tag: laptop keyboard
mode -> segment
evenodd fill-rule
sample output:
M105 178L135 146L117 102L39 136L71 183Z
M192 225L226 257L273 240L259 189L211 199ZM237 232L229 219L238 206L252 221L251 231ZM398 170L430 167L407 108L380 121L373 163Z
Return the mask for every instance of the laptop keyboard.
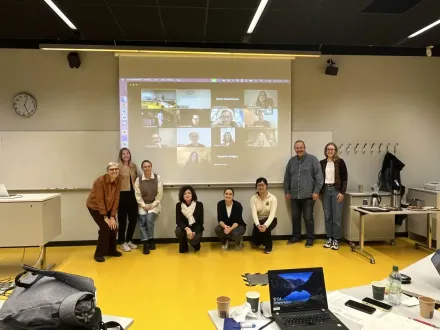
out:
M295 316L286 316L280 317L280 321L286 326L299 325L314 325L331 323L335 323L335 319L329 315L325 313L315 313L311 314L303 314Z

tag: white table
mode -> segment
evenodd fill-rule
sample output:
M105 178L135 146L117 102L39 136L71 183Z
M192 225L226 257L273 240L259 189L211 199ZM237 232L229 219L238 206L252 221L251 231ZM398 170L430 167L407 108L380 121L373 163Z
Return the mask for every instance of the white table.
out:
M361 300L366 297L373 298L371 285L367 285L340 290L340 292L357 299ZM419 306L407 307L401 305L397 307L395 305L390 312L406 317L421 319L419 312ZM208 314L217 330L223 330L224 320L218 317L218 313L217 310L210 310ZM350 330L362 330L362 325L359 324L351 320L338 315L336 315L341 322ZM250 318L246 320L246 323L255 323L257 328L258 328L270 321L260 316L256 320ZM440 311L434 310L434 319L425 320L440 327ZM269 302L263 302L263 311L265 316L270 316L270 307ZM281 330L274 322L264 329L271 330ZM370 318L375 316L366 316ZM387 303L386 299L384 302Z
M410 284L406 284L402 285L402 292L415 297L422 296L427 296L435 299L437 304L440 304L440 276L433 264L432 265L431 259L434 254L432 254L411 265L404 269L400 270L401 273L409 276L412 280Z
M359 246L356 246L354 242L351 245L351 251L356 252L367 258L373 265L375 262L374 256L368 252L364 250L365 219L366 217L371 216L398 215L417 215L423 214L427 216L427 244L419 243L415 243L416 248L422 247L431 250L436 250L432 248L432 215L440 212L439 210L409 210L405 209L401 211L377 212L372 212L362 209L357 206L353 206L353 211L359 212L360 216L360 221L359 242Z
M118 323L124 328L122 329L127 329L134 323L134 319L130 318L114 316L106 315L102 315L104 324L106 322L113 321ZM5 301L6 300L0 300L0 308L2 307ZM108 328L109 330L113 329L116 330L116 328Z
M425 296L431 297L436 300L437 304L440 304L440 276L433 265L431 261L432 254L401 270L400 272L412 278L412 284L402 284L402 292L414 297ZM372 298L372 290L371 285L365 285L356 287L343 289L339 290L340 292L357 299L361 300L366 297ZM419 306L407 307L402 305L397 307L393 305L392 312L402 316L421 319L419 312ZM218 317L217 310L212 310L207 313L218 330L223 330L223 324L224 320ZM337 316L350 330L360 330L363 328L359 324L343 317ZM440 312L434 310L434 319L426 320L430 323L440 326ZM267 320L260 316L257 320L250 319L245 322L254 322L259 327L267 323ZM270 307L269 302L263 302L262 307L265 316L270 316ZM269 330L279 330L279 327L273 323L264 329ZM387 303L386 299L384 302Z
M37 262L42 269L46 269L46 244L61 234L61 194L30 194L18 195L17 198L12 197L0 198L0 228L4 229L0 239L0 247L21 247L40 246L40 255Z

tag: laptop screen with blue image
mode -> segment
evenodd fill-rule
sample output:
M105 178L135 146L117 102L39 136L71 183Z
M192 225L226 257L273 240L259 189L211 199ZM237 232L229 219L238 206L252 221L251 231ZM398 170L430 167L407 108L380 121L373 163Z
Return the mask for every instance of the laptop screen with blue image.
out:
M322 268L312 268L308 269L304 269L277 271L269 271L269 287L271 298L271 304L273 312L310 310L319 309L327 309L327 302L324 278Z

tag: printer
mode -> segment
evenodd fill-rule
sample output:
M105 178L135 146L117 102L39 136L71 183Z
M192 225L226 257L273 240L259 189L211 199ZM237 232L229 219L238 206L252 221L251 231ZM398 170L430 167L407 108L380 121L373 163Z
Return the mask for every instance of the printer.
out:
M437 182L432 182L426 183L423 185L424 189L431 190L440 191L440 181L435 181Z

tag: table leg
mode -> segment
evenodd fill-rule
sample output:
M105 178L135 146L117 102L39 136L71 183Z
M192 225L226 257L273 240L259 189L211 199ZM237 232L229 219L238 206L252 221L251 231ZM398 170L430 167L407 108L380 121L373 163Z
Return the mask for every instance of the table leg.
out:
M360 233L359 242L359 246L351 245L351 250L352 252L356 252L369 259L370 263L372 264L376 263L374 258L371 254L364 250L364 246L365 226L364 228L365 222L364 216L361 212L360 215Z
M427 215L427 233L426 238L427 236L427 240L426 244L417 242L415 244L415 248L417 249L421 247L432 251L436 251L436 249L432 247L432 215L433 214L429 213Z
M36 264L39 264L40 268L41 269L48 270L52 269L55 265L56 264L51 264L47 266L46 259L46 246L42 245L44 246L40 246L40 254L39 259Z

